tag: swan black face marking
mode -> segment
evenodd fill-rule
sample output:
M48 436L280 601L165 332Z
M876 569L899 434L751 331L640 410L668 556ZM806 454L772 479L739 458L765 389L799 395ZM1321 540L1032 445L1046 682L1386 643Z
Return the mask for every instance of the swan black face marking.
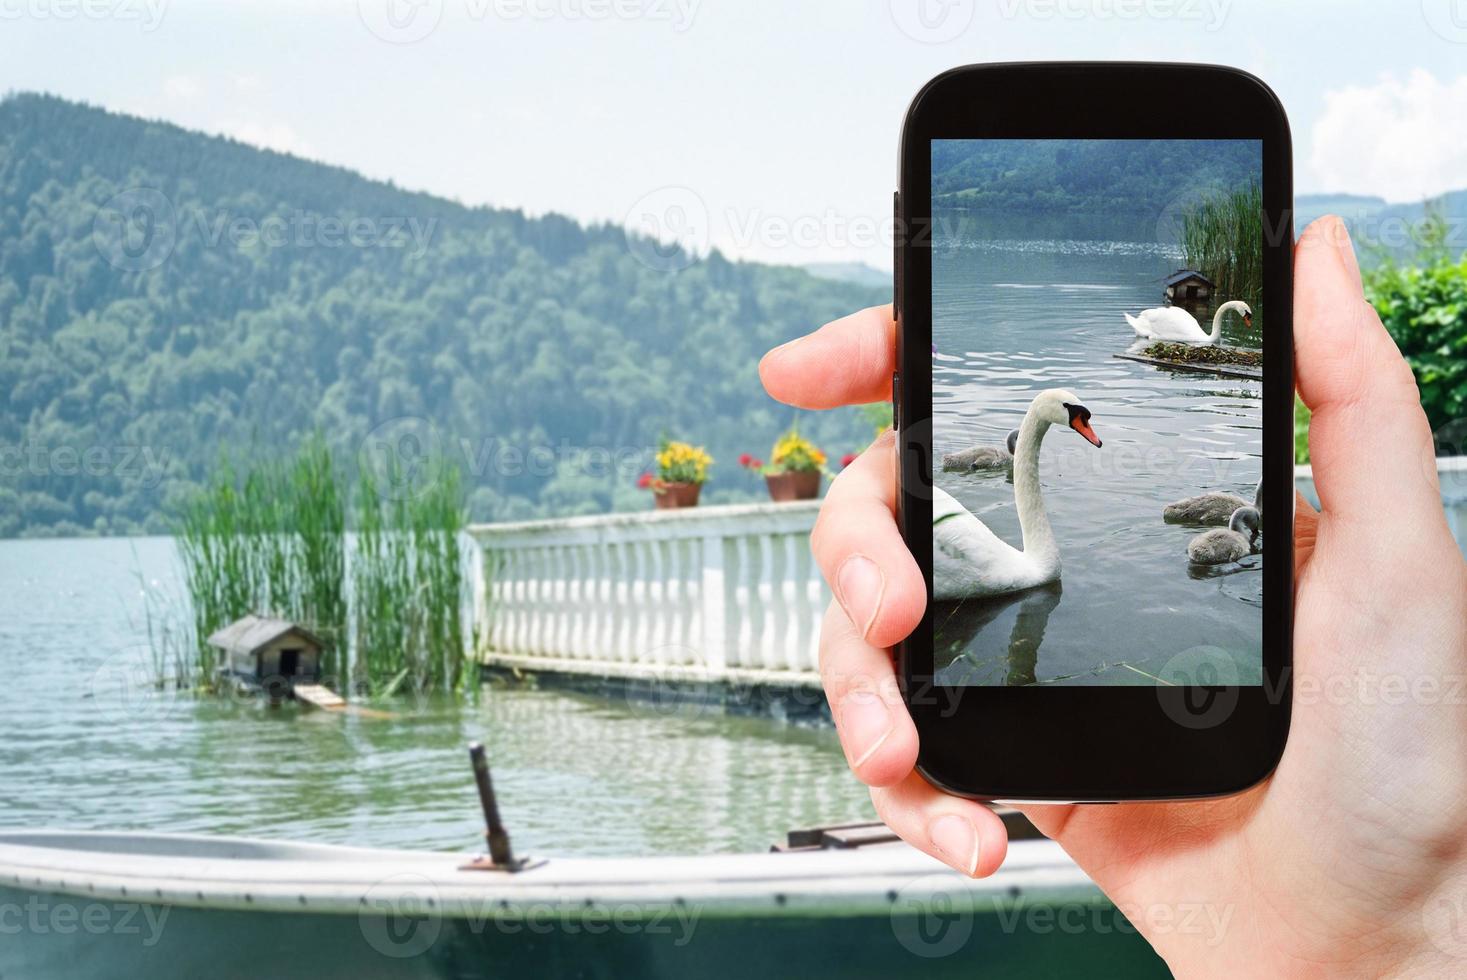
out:
M1082 405L1066 403L1062 403L1069 414L1069 426L1098 448L1102 447L1102 442L1090 426L1091 411Z

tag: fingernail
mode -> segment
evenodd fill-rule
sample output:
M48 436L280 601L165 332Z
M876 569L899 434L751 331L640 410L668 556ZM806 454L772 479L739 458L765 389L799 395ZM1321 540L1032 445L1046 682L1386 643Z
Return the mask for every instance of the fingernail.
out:
M877 565L864 555L854 554L846 558L838 568L835 582L837 597L851 622L860 630L860 635L865 638L880 610L885 586L884 576Z
M867 761L884 742L893 729L890 711L885 702L875 691L857 690L847 695L842 701L839 708L839 720L843 743L847 748L851 769L857 769Z
M937 818L929 825L929 836L933 845L949 864L971 876L976 874L979 855L979 839L976 830L967 818L952 813Z
M1354 251L1352 241L1346 225L1342 219L1335 218L1336 230L1332 238L1344 268L1357 285L1361 284L1361 277L1357 258Z

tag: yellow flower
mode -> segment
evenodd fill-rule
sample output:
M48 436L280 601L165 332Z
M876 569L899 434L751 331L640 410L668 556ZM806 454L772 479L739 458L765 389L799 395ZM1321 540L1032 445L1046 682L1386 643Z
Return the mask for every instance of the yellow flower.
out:
M707 481L708 469L714 462L711 456L701 447L696 447L683 442L667 441L656 455L660 478L666 482L681 483L702 483Z
M778 469L793 472L819 470L825 468L826 456L821 450L799 435L797 430L793 428L777 440L771 452L771 464Z

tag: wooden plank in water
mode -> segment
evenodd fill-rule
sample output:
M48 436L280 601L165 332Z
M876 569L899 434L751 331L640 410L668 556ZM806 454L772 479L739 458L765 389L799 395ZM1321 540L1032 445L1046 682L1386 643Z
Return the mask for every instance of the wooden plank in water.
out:
M1262 368L1243 365L1216 364L1176 361L1128 353L1114 353L1114 357L1157 366L1213 374L1222 376L1253 380L1262 380L1263 374Z
M335 692L321 685L298 684L294 686L294 692L297 699L309 705L328 711L339 711L345 709L347 705L346 701Z

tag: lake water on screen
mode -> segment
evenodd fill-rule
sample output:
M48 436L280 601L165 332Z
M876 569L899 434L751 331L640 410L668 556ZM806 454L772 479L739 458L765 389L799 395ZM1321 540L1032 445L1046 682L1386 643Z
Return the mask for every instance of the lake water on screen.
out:
M874 818L866 790L848 772L833 730L801 728L775 721L522 688L485 688L470 702L444 696L395 701L386 720L336 716L152 691L147 683L148 627L143 591L176 596L179 579L172 540L136 539L0 541L0 826L232 834L341 844L465 851L481 848L483 827L464 745L478 739L487 745L503 815L519 850L541 854L624 855L764 850L793 827Z
M1137 339L1122 314L1162 305L1162 279L1181 264L1174 248L1129 239L1120 229L1092 219L1065 229L1045 228L1041 239L1021 223L966 228L955 238L940 240L934 254L934 456L976 445L1000 445L1041 389L1068 388L1088 407L1104 448L1096 449L1071 430L1054 426L1043 443L1039 468L1043 495L1064 562L1061 588L1001 599L939 605L936 611L938 676L947 684L1154 684L1158 681L1257 684L1260 680L1262 554L1206 574L1189 567L1185 545L1199 530L1163 523L1162 508L1174 500L1210 491L1228 491L1250 499L1260 474L1261 385L1254 381L1163 369L1114 357ZM1022 545L1009 477L936 472L935 480L1007 542ZM1224 344L1257 348L1259 336L1233 321L1224 332Z

